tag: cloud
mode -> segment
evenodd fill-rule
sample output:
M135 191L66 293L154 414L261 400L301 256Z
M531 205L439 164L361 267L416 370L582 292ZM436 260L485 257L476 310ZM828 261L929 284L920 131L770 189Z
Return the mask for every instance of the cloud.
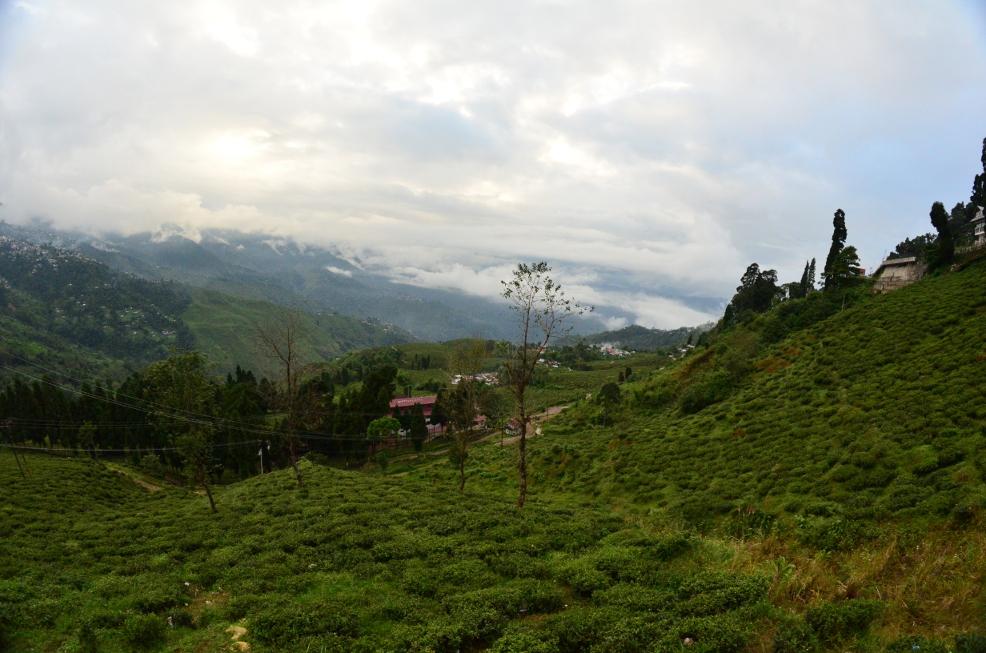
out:
M350 270L346 270L335 266L326 266L325 269L329 272L333 274L342 276L347 277L352 277L354 273Z
M110 1L33 0L0 6L0 219L23 220L37 215L72 228L132 232L176 224L191 234L210 227L231 228L338 247L354 265L388 269L395 280L495 296L499 280L518 260L549 259L560 275L613 312L604 318L670 326L704 320L718 312L750 260L778 269L785 280L797 277L806 258L825 256L834 208L846 209L851 242L859 247L868 268L904 236L926 231L930 202L964 200L978 161L986 101L986 40L981 15L971 3L792 2L739 9L734 3L536 2L519 7L485 0L455 5L443 1L279 2L209 0L153 4Z

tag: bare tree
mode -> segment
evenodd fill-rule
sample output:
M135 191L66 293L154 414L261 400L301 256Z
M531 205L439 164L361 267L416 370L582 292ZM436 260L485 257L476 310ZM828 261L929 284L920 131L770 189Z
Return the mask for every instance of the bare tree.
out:
M281 436L299 486L303 483L302 476L298 460L299 441L296 432L301 421L298 392L299 380L304 366L302 362L299 341L306 331L298 313L290 311L275 319L271 318L264 323L255 325L255 337L258 349L278 367L281 389L279 402L285 413L284 427Z
M519 431L518 467L519 483L518 507L523 507L526 501L527 489L526 437L530 417L527 411L526 398L527 390L533 379L537 365L553 337L565 334L571 330L570 318L592 311L592 306L584 306L567 297L559 285L550 277L551 267L545 262L537 262L529 265L521 262L513 272L511 278L502 282L502 295L519 317L520 341L513 356L506 364L507 380L517 405L517 419Z
M481 385L474 377L481 370L486 354L484 343L477 339L460 344L454 349L450 357L449 371L459 376L459 382L446 398L446 407L451 429L452 445L450 449L450 460L459 470L459 492L464 491L465 481L465 463L468 457L468 449L476 419L480 410L479 404Z

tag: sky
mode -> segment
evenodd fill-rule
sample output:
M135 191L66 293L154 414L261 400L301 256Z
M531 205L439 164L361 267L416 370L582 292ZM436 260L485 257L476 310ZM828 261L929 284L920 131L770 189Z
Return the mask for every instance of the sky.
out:
M986 133L986 10L982 1L786 0L752 2L590 1L269 1L0 0L0 219L18 223L35 217L66 228L134 233L173 223L193 233L210 227L265 232L335 248L400 281L494 296L512 264L547 259L576 299L623 312L607 322L670 328L717 318L750 261L779 271L782 281L797 281L806 259L827 254L835 208L846 212L850 240L870 270L903 238L929 231L929 205L967 200Z

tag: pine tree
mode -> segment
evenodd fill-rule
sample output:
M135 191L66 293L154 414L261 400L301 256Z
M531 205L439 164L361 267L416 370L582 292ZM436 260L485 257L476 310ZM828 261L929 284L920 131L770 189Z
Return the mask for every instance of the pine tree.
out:
M970 217L975 215L979 206L986 206L986 138L984 138L981 159L983 172L975 176L969 204L967 207Z
M806 262L801 279L798 286L796 298L803 298L807 296L810 270L810 262L806 260Z
M935 202L932 206L930 212L930 217L932 224L936 229L938 233L935 255L933 263L934 267L941 267L949 265L954 261L955 253L955 249L954 242L949 223L949 215L941 202ZM986 157L986 151L983 156Z
M824 280L824 287L826 290L835 286L836 282L833 272L833 266L838 259L840 254L844 248L847 237L847 231L844 212L841 208L836 210L833 220L833 230L832 243L827 257L823 274Z
M808 283L806 289L806 295L811 293L815 291L816 281L816 259L812 258L810 263L808 279Z

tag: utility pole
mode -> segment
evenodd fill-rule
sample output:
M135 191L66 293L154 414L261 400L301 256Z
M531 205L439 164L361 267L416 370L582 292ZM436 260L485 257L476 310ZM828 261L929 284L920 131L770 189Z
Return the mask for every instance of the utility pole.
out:
M263 454L265 445L269 454L270 446L269 442L261 441L257 442L261 445L258 451L258 455L260 459L260 472L261 474L265 473L264 468Z
M8 419L0 428L2 428L8 431L7 438L9 446L22 477L26 479L27 476L25 471L25 467L21 462L15 445L13 440L11 431L12 425Z

